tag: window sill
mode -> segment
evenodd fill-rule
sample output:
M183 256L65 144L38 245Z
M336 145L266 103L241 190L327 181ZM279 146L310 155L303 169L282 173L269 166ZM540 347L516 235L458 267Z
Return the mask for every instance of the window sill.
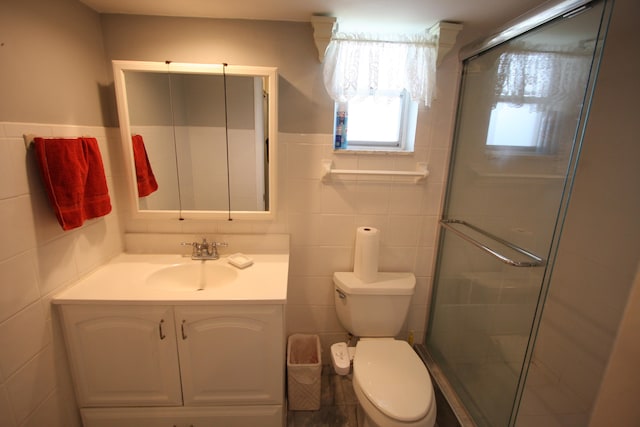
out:
M413 155L415 151L408 151L399 149L383 148L378 149L366 148L362 149L352 148L348 148L346 149L334 149L333 152L335 154L355 154L378 155L395 155L404 156Z

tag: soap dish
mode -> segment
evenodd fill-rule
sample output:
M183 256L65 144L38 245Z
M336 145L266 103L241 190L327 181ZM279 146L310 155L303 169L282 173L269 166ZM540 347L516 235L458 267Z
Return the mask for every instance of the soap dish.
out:
M238 268L243 269L253 264L253 260L249 257L241 253L234 253L236 254L229 255L227 259L229 263Z

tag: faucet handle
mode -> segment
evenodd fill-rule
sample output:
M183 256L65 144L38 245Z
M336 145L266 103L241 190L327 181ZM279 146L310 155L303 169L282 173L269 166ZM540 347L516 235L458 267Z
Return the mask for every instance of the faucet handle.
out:
M201 251L201 247L199 243L195 242L181 242L180 245L183 246L192 246L192 253L191 255L192 257L196 255Z

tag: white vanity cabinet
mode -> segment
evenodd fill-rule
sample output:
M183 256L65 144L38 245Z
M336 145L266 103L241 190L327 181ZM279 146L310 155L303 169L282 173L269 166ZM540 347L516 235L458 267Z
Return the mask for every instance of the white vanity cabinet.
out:
M282 306L264 305L250 305L240 306L229 305L225 306L181 306L175 308L176 323L179 328L178 345L182 382L183 401L185 405L238 404L282 404L283 398L285 352L282 312Z
M60 310L71 368L85 427L132 426L174 426L239 425L283 426L285 344L283 304L174 305L60 304Z
M147 406L182 405L182 398L173 309L169 306L158 306L148 305L130 306L79 304L61 306L64 333L78 400L79 407L110 406Z

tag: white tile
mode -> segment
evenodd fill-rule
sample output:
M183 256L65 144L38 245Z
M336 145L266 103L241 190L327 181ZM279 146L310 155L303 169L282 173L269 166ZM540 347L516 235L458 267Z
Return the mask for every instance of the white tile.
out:
M353 254L351 248L341 247L292 247L290 257L290 275L305 276L332 276L335 271L352 271L353 267Z
M323 190L325 185L318 180L296 179L290 179L288 182L288 197L287 204L290 212L315 213L320 212L322 203L321 204Z
M0 354L0 370L7 378L13 374L16 370L51 342L51 334L42 306L36 302L9 319L0 324L0 346L3 350Z
M74 257L76 241L76 235L72 233L65 235L42 246L37 249L37 268L39 280L40 291L42 295L47 294L60 287L70 282L78 277L78 273Z
M355 206L357 214L386 214L389 212L389 208L391 193L391 184L386 182L368 182L359 181L357 185L357 192L355 195Z
M31 203L29 196L20 196L13 198L4 200L0 200L0 241L4 243L0 247L0 260L6 259L32 248L36 247L36 239L34 229L34 221Z
M434 247L438 244L436 240L438 235L439 229L439 217L434 215L430 215L426 216L421 216L422 221L420 229L420 234L419 245L426 247Z
M287 305L287 334L296 333L339 333L344 331L344 329L338 320L334 307L320 306L292 305Z
M39 427L43 426L52 427L80 427L80 422L76 417L72 416L68 409L69 403L65 401L64 397L60 395L59 389L52 392L41 405L37 407L33 413L32 412L21 427Z
M362 213L357 210L358 203L357 198L358 192L358 184L354 181L341 181L339 182L331 182L327 184L322 184L320 195L321 209L323 213L345 214Z
M426 277L416 276L416 284L414 294L412 297L412 303L417 304L422 303L428 306L431 293L431 285L432 277Z
M417 215L421 213L422 200L425 194L425 185L393 183L392 186L389 202L389 213L399 215Z
M385 244L389 246L417 246L419 235L421 218L418 216L405 216L395 215L389 217L389 222L385 231L384 240Z
M53 136L52 131L52 126L44 124L24 123L14 122L16 123L5 123L4 126L6 136L11 137L21 137L25 134L32 134L36 136L47 137Z
M53 355L52 346L47 346L44 350L31 360L17 372L5 383L11 404L18 423L22 423L30 413L38 407L55 388L56 380L56 374L55 363Z
M415 267L417 252L415 247L394 247L382 246L380 250L379 271L411 272L414 271Z
M13 411L11 407L6 389L4 386L0 385L0 426L7 427L16 427L17 425L13 415Z
M320 216L319 244L327 246L349 246L354 244L356 230L355 223L355 215L335 215L325 214Z
M443 183L445 180L448 167L447 161L449 156L449 151L446 149L432 148L429 153L429 159L428 163L429 175L428 180L435 183Z
M321 161L323 156L323 146L314 144L289 144L287 150L287 168L288 178L320 179L322 175Z
M291 236L291 246L304 246L319 245L320 241L321 220L321 216L317 214L305 213L291 213L288 215L289 225L289 232Z
M77 232L74 247L74 258L78 269L77 274L84 274L103 264L115 255L113 238L119 235L118 230L110 231L108 226L116 226L113 221L109 221L105 218L99 218L87 223L87 225Z
M334 290L332 277L328 276L289 276L289 282L287 300L287 304L298 305L319 305L334 306Z
M56 217L46 193L41 186L31 193L31 201L33 208L33 213L35 224L35 232L38 238L39 245L41 244L62 236L66 233L62 228Z
M425 186L425 195L422 201L420 212L424 215L432 215L439 216L441 211L441 201L443 194L443 184L435 182L428 180Z
M74 125L51 125L53 136L58 137L63 137L70 138L82 136L85 132L86 127L82 126Z
M27 161L31 160L31 156L24 155L27 153L24 144L24 140L20 138L12 138L8 139L0 139L0 170L2 170L3 177L0 181L0 199L4 199L29 193L29 183L27 177Z
M424 326L426 322L427 310L427 305L411 305L408 313L406 321L407 327L409 331L413 331L424 330Z
M36 300L40 297L37 280L34 269L33 258L33 251L28 251L0 263L0 322L6 319Z

